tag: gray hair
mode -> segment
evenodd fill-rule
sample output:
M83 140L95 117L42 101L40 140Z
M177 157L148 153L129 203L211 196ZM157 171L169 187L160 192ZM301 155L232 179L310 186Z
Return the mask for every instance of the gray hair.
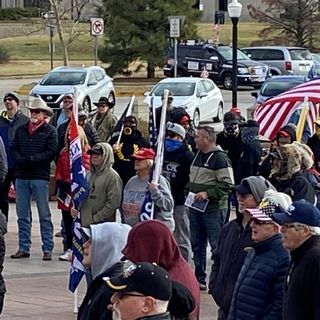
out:
M311 234L312 235L316 236L320 236L320 227L314 226L308 226Z
M156 303L156 308L157 312L162 313L166 312L167 310L169 301L167 301L155 299Z

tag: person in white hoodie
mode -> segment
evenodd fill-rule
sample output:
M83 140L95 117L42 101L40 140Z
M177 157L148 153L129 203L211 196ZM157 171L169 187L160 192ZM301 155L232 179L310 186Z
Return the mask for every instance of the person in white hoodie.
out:
M112 277L120 275L123 270L123 263L119 261L123 255L121 251L125 246L128 234L131 228L129 225L115 222L107 222L98 224L92 224L89 229L85 229L85 233L89 236L89 240L83 244L84 256L83 263L85 267L91 267L91 271L93 279L88 288L85 296L79 310L77 320L105 320L112 319L112 311L106 308L110 301L113 291L105 285L104 277Z

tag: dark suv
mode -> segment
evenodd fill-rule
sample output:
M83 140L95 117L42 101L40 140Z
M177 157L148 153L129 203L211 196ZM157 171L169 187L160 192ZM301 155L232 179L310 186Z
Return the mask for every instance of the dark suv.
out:
M208 44L179 44L177 53L178 59L177 72L178 76L200 76L201 72L206 69L209 75L209 77L217 83L222 84L224 88L230 90L232 87L232 48L227 46L219 46L215 47ZM238 49L237 60L238 85L252 86L259 89L268 76L268 69L267 65L252 60ZM173 49L170 49L164 68L164 75L170 77L174 76L174 53Z

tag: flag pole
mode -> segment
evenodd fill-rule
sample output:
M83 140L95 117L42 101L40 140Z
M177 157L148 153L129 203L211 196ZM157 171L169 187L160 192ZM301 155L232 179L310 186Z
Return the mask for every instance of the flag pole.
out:
M126 117L132 115L133 105L135 99L135 95L134 94L131 98L130 102L126 115ZM118 137L117 144L116 142L117 147L119 146L122 135L124 128L124 124L122 124L120 132Z
M297 122L296 135L296 140L299 142L301 142L302 137L306 121L308 112L309 112L309 106L308 97L305 97L301 107L298 109L301 109L301 111L298 123Z
M78 312L78 288L76 288L73 294L74 298L73 311L74 314L77 314Z

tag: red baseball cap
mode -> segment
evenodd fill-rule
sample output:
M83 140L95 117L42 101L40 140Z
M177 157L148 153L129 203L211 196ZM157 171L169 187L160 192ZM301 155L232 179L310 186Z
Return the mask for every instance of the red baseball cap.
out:
M133 155L134 158L140 160L148 159L152 159L152 161L155 157L155 153L153 149L149 148L141 148L137 153Z

